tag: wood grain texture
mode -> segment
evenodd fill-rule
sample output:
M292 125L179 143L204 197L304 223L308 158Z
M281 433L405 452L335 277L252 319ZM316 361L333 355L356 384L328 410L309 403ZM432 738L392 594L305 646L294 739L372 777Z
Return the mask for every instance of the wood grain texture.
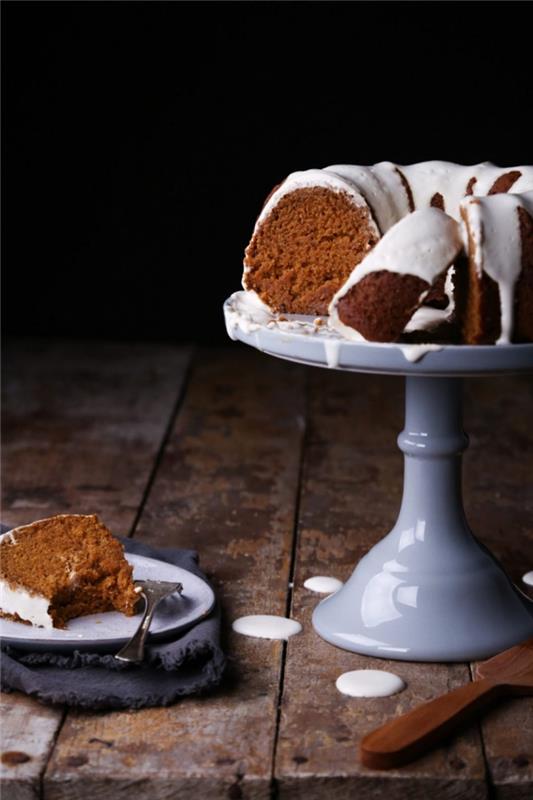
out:
M401 496L402 459L395 442L403 422L402 380L302 369L234 345L227 350L204 352L195 365L185 399L168 441L135 534L148 542L197 548L221 598L226 622L224 645L231 661L223 687L209 697L185 700L170 708L118 713L69 713L53 748L61 713L19 695L6 695L8 751L30 755L30 761L16 755L4 765L3 798L75 800L118 798L277 798L389 799L487 798L486 770L491 780L490 798L524 800L533 796L533 699L513 700L486 715L482 725L484 752L475 726L415 764L384 774L362 768L357 759L358 739L386 719L469 680L468 667L378 661L339 650L324 643L312 630L311 613L319 597L303 588L304 578L321 573L347 578L358 559L394 524ZM131 532L184 374L189 353L170 347L104 344L29 343L8 350L4 415L4 520L14 525L60 511L95 510L118 533ZM465 460L465 504L472 529L501 559L515 580L532 567L533 382L523 377L467 381L465 425L472 441ZM295 514L299 520L291 614L304 623L304 632L284 645L233 635L229 623L238 615L256 612L285 613L290 577ZM406 679L408 690L390 699L358 700L340 695L333 684L342 671L373 666L392 670ZM305 374L310 382L308 429L299 509L297 501L305 412ZM285 674L277 753L275 749L280 679ZM52 748L52 755L42 782L42 769Z
M185 376L190 357L190 348L102 343L21 342L7 344L3 361L3 500L2 521L13 526L58 513L97 513L115 533L128 534L133 524ZM6 701L9 712L3 727L9 738L9 749L24 752L33 740L38 740L39 755L5 773L4 799L38 795L42 771L62 717L62 709L47 709L18 693L9 696Z
M187 699L169 708L101 715L87 714L68 715L45 777L45 796L56 800L76 797L151 798L270 798L282 648L282 643L245 638L231 632L229 624L235 617L253 612L285 615L304 420L304 372L297 367L236 347L204 355L195 366L187 395L168 444L136 534L148 543L198 548L202 566L214 577L226 621L225 646L231 662L222 688L208 698Z
M3 800L36 800L40 795L40 776L44 770L61 717L61 711L56 708L49 708L19 693L2 693L0 697L0 712L2 719L0 734L0 787Z
M522 575L533 568L533 379L527 377L471 380L467 385L465 408L465 426L470 435L470 447L466 457L465 484L465 505L468 519L476 535L494 552L518 586L533 599L533 589L521 581ZM494 797L500 800L530 800L533 796L533 697L509 701L488 713L482 720L481 729Z
M142 498L151 470L180 390L190 358L190 350L186 348L134 344L37 342L24 341L7 347L3 365L5 372L4 389L3 522L14 525L61 513L77 512L98 513L114 533L128 535Z
M304 633L288 642L276 767L280 798L384 798L486 798L485 770L479 735L475 727L411 765L384 773L368 770L359 763L358 745L362 736L394 716L470 680L467 665L422 664L371 659L331 647L314 633L310 615L319 598L302 587L305 579L314 574L333 575L345 580L366 550L392 527L400 504L402 461L394 443L403 423L403 386L395 378L315 373L312 378L301 497L292 614L304 624ZM408 688L397 696L375 699L356 699L340 695L335 686L336 677L348 670L371 667L391 670L405 679Z

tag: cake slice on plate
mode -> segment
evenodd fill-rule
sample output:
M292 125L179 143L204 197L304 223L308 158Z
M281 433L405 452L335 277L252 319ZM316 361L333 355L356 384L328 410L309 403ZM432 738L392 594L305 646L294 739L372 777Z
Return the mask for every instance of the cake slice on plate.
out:
M111 611L119 611L129 616L134 614L139 595L135 588L132 575L132 567L125 558L123 546L100 521L96 515L63 514L37 521L14 529L0 537L0 616L46 628L65 628L67 620L80 616Z

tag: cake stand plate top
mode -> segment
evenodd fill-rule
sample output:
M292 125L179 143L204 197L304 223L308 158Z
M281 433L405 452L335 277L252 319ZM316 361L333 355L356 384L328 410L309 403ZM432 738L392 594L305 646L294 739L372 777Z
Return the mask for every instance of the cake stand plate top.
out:
M228 335L234 340L238 340L268 354L305 364L351 371L404 375L431 376L469 376L533 371L533 344L481 345L441 345L385 344L347 339L329 327L327 317L316 318L311 316L274 314L251 292L239 291L231 295L224 304L224 314Z

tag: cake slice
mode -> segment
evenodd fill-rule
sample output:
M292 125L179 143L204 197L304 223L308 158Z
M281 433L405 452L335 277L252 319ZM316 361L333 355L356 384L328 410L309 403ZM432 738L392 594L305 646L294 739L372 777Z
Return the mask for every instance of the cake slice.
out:
M434 207L412 212L394 225L375 246L371 252L354 268L348 279L335 295L329 307L330 325L348 338L381 342L394 342L398 340L412 316L422 304L437 280L445 273L463 248L459 226L449 215Z
M14 529L2 536L0 542L0 616L46 628L64 628L70 618L114 610L132 616L139 597L132 578L132 567L125 558L123 546L100 521L96 515L63 514L34 522Z

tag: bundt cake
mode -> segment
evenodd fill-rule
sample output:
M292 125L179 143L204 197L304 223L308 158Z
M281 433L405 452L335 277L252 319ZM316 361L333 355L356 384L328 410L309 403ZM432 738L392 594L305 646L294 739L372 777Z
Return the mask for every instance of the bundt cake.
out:
M339 165L293 173L271 192L260 214L244 258L243 287L254 292L275 313L330 315L330 323L345 335L379 341L395 341L406 333L415 334L422 329L434 330L436 321L454 322L456 335L449 340L480 343L533 340L533 281L531 261L533 166L501 168L488 163L465 166L437 160L402 167L387 161L371 166ZM429 242L438 231L438 243L432 253ZM440 214L422 214L432 208ZM386 256L387 266L378 264ZM429 330L422 335L431 341Z

